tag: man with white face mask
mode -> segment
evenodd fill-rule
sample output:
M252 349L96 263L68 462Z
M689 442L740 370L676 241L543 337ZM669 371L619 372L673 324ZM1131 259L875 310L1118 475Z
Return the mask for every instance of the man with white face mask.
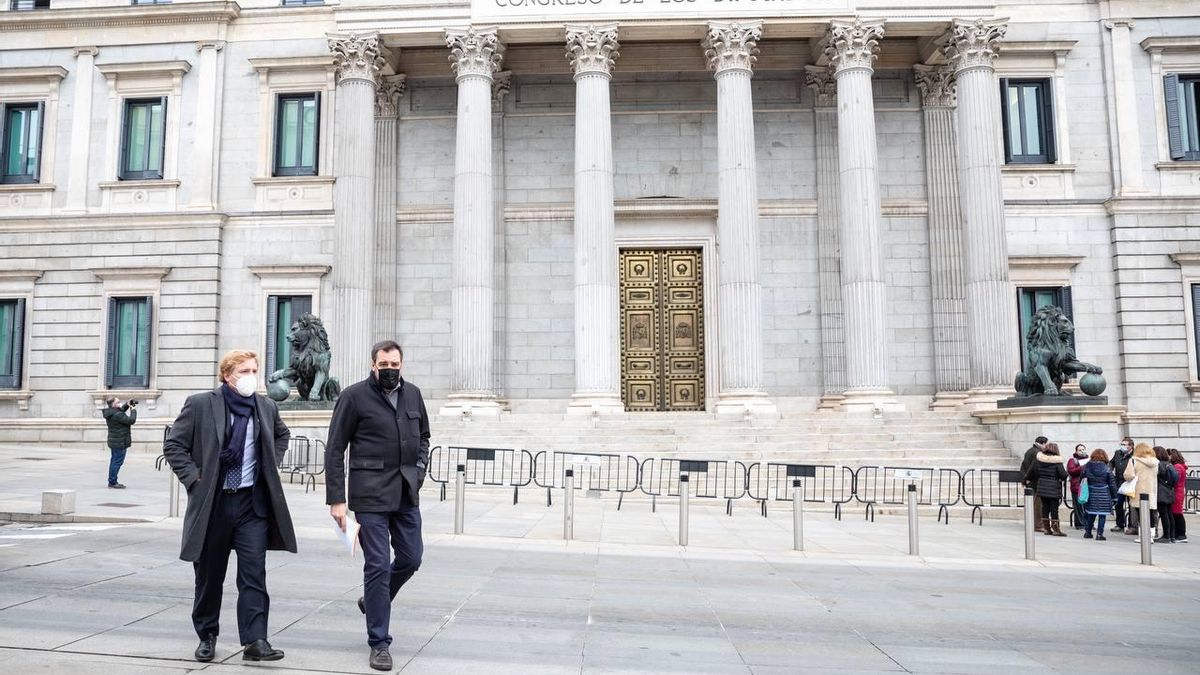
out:
M196 661L213 661L225 578L230 550L237 552L237 620L244 661L272 661L282 659L285 652L273 648L267 640L269 601L265 583L266 550L297 551L296 539L277 469L290 441L290 432L281 420L275 402L256 393L258 364L255 352L234 349L223 357L219 366L221 384L214 390L189 396L162 446L164 455L188 493L180 558L194 563L195 591L192 620L200 642L194 654Z

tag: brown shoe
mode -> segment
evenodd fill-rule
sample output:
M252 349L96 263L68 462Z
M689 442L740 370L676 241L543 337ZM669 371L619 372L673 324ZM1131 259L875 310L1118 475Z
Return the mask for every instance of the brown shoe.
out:
M1048 536L1053 534L1051 527L1051 522L1049 518L1043 518L1041 521L1041 529L1037 530Z
M1060 520L1052 520L1051 523L1052 532L1053 536L1065 537L1069 536L1060 530Z

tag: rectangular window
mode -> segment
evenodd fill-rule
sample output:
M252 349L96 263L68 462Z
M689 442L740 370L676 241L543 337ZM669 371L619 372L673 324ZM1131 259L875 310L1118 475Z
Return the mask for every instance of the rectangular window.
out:
M1001 78L1002 119L1006 164L1030 163L1035 164L1048 164L1056 162L1052 92L1049 79L1011 79Z
M319 128L319 93L304 93L300 94L281 94L278 98L276 113L274 176L285 176L317 175L318 134Z
M1172 160L1200 161L1200 75L1169 74L1164 77L1164 91L1170 153Z
M1032 322L1033 315L1041 308L1047 306L1058 306L1068 318L1073 321L1073 313L1070 287L1043 287L1041 288L1018 288L1018 307L1020 327L1019 342L1021 346L1021 361L1023 369L1025 362L1025 344ZM1074 350L1074 340L1072 336L1071 346Z
M3 165L0 169L0 183L35 183L39 181L43 110L43 103L17 103L0 106L2 112L3 126L0 130L0 147L3 153Z
M148 388L150 368L152 297L147 297L109 298L107 335L106 386L110 388Z
M286 367L290 360L291 346L287 338L293 321L304 314L312 312L312 297L307 295L299 296L273 296L268 296L266 366L267 374Z
M41 9L50 9L50 0L12 0L10 5L11 9L19 11Z
M119 178L123 180L161 179L163 175L163 160L165 137L166 97L149 99L130 99L125 101L122 131L122 143Z
M21 387L22 372L25 299L2 299L0 303L0 389L17 389Z

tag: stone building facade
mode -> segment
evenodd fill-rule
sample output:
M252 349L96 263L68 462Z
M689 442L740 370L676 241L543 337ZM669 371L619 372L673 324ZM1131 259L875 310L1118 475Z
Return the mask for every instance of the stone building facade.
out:
M336 374L346 383L365 376L372 341L395 336L405 345L406 371L444 415L673 409L771 417L781 411L988 409L1010 390L1021 360L1022 316L1043 303L1064 305L1078 328L1076 352L1105 368L1111 405L1090 415L1122 433L1183 443L1200 438L1197 312L1200 308L1200 143L1197 139L1200 18L1188 2L959 0L890 3L825 0L558 3L505 0L410 2L254 0L133 4L111 0L16 1L0 12L0 104L5 110L5 165L0 197L0 304L8 366L0 374L0 439L66 440L111 394L146 399L151 416L172 418L188 393L212 386L220 352L248 346L280 361L289 316L310 309L329 325Z

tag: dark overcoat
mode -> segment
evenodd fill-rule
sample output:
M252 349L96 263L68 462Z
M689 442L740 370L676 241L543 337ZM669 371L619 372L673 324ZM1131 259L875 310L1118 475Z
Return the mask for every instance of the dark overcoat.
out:
M163 454L187 491L188 501L184 519L180 559L198 562L202 551L214 502L222 484L218 458L225 443L229 424L227 410L221 390L218 386L215 390L189 396L172 426L163 446ZM278 471L290 439L290 431L281 419L275 401L255 393L257 408L255 426L258 455L258 475L255 482L256 501L264 506L268 523L268 550L297 551L296 538ZM258 493L265 487L266 495Z
M137 410L127 403L118 408L109 407L104 409L102 413L105 419L107 427L107 447L114 449L128 449L131 445L131 426L136 422Z

